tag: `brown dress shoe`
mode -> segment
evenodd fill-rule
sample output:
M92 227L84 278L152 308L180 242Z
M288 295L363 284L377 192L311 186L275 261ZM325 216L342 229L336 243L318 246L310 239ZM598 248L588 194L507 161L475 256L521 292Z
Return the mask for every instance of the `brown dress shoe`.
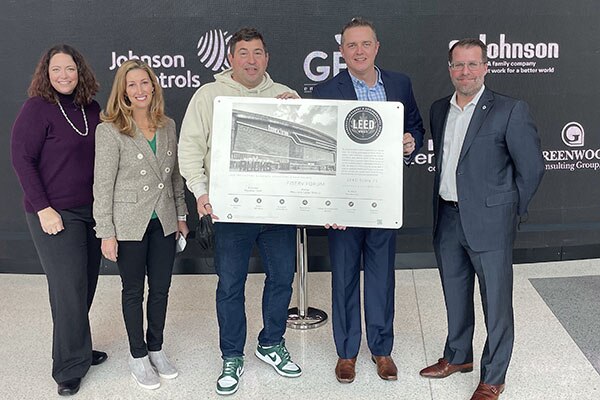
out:
M372 356L372 360L376 363L377 367L377 373L381 379L386 380L397 380L397 368L391 356Z
M339 358L335 369L336 379L341 383L352 383L355 378L355 370L356 358L348 359Z
M440 358L437 363L427 367L420 371L420 375L427 378L431 378L438 379L445 378L452 374L456 372L464 373L473 371L473 363L459 364L449 364L449 362L443 358Z
M491 385L480 382L471 399L472 400L495 400L499 399L500 394L504 391L505 384L495 385Z

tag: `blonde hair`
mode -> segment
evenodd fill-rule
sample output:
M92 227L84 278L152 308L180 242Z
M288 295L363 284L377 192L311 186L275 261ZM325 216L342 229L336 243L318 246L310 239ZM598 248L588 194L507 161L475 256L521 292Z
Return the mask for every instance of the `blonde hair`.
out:
M109 98L105 109L101 114L101 120L104 122L113 123L121 133L134 137L135 133L135 123L133 119L131 103L126 94L126 77L128 72L136 69L140 69L147 72L153 86L153 94L150 106L149 115L151 127L156 129L163 127L166 121L166 117L164 113L164 98L162 88L159 83L156 75L150 67L144 62L140 60L134 59L125 62L120 66L116 73Z

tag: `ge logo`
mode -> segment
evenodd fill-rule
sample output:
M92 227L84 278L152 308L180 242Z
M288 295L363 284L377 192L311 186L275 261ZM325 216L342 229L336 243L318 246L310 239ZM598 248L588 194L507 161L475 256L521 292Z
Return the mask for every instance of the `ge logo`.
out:
M563 127L561 135L563 141L567 146L572 147L580 147L584 146L584 131L583 126L576 122L569 122Z

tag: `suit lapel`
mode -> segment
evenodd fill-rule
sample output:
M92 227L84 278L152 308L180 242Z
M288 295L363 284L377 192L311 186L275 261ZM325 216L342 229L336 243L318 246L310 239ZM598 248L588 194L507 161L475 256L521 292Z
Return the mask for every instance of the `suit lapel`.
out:
M153 152L147 140L139 129L136 129L135 136L131 138L134 144L142 154L147 162L151 167L157 176L161 177L159 166L156 155ZM157 155L158 153L158 136L157 137ZM158 135L158 131L155 133Z
M487 89L485 89L481 97L476 105L475 109L467 130L459 158L458 162L460 163L468 151L472 143L493 105L494 96L492 92Z
M340 90L341 99L350 100L357 100L357 98L353 83L347 70L345 70L339 73L340 77L338 84L339 92Z
M385 71L380 69L381 77L383 83L387 101L400 101L400 94L397 90L399 87L399 85L393 83L390 79L389 75Z

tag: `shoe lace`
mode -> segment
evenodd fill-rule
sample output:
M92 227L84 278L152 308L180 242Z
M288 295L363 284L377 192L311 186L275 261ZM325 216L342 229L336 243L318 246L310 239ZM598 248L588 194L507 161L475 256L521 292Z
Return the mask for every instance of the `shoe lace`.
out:
M278 353L282 360L287 361L291 361L291 357L284 343L282 343L277 346L276 351Z
M223 365L223 375L232 375L236 374L239 363L238 360L224 360Z

